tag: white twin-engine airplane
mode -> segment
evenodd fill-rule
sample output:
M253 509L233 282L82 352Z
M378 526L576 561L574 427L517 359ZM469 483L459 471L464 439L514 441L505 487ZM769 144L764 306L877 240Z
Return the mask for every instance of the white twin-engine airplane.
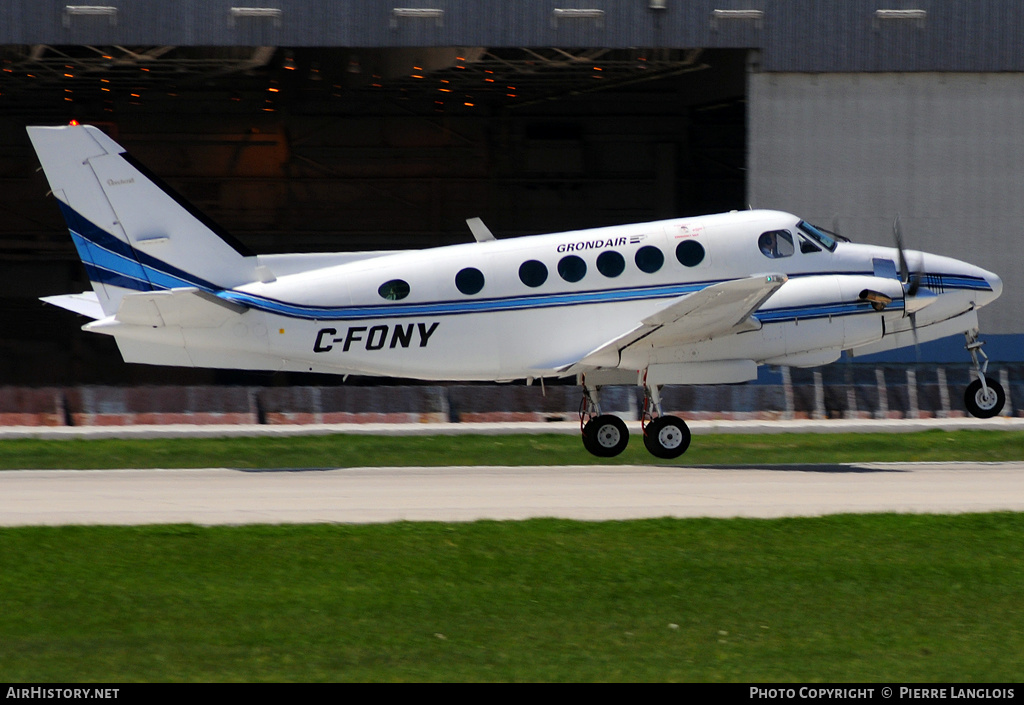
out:
M83 330L114 336L126 362L195 367L294 371L447 380L509 380L575 376L582 387L581 424L584 447L597 456L615 456L627 446L628 430L620 418L601 411L598 390L605 384L638 384L644 388L643 437L648 451L661 458L679 457L689 445L691 435L683 419L662 413L659 390L664 384L737 383L756 379L758 365L818 366L836 361L843 351L874 353L963 333L978 376L966 391L966 406L974 416L989 417L999 413L1006 395L986 374L987 359L979 348L977 310L1000 296L1003 284L997 275L951 257L903 250L897 225L897 248L854 244L785 212L755 210L497 240L478 218L467 220L476 242L416 251L254 256L207 220L96 127L28 127L29 134L92 284L93 292L42 299L94 319Z

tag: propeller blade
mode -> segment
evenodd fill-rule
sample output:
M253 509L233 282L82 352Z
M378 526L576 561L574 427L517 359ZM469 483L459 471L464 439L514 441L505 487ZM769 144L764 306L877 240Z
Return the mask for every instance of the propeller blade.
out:
M916 299L923 277L923 262L919 259L917 268L911 272L906 255L900 217L897 213L893 225L893 234L899 258L899 276L904 288L906 309L910 323L914 340L915 353L919 364L921 359L919 339L916 318L916 311L935 301L934 297L910 302L910 299Z
M894 219L893 228L894 239L898 252L900 281L905 284L909 284L909 269L906 258L901 226L900 217L898 214Z
M906 293L909 296L916 296L923 277L923 272L916 270L910 276Z
M920 345L916 320L916 312L914 312L909 315L914 342L914 347L917 364L921 364L921 356Z

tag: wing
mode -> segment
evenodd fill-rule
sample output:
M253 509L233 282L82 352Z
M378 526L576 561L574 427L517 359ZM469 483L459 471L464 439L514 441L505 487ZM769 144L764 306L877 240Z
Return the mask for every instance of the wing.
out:
M761 324L751 315L788 280L786 274L764 274L719 283L676 299L655 313L641 320L635 328L593 350L576 362L564 367L563 372L569 373L580 369L617 366L623 352L632 345L647 344L657 348L696 342L725 334L758 329Z

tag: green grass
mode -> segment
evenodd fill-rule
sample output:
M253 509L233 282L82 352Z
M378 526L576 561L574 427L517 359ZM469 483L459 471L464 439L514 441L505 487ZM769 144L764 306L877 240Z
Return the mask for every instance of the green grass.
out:
M387 437L348 435L288 437L123 440L39 440L25 439L0 441L0 469L35 468L85 468L220 467L341 467L374 466L625 464L717 465L722 464L866 462L871 461L945 461L954 460L999 461L1024 459L1024 432L966 430L892 434L796 434L695 436L687 454L674 461L659 461L647 453L640 438L635 435L624 453L613 460L598 459L585 452L577 435L547 435Z
M1024 514L944 516L874 515L775 520L655 520L591 523L550 520L505 523L200 527L188 526L21 528L0 530L0 680L9 682L156 681L449 681L1014 682L1024 670Z
M221 527L172 526L11 528L0 530L0 682L254 681L483 681L1014 682L1024 669L1024 513L951 516L874 515L774 520L654 520L592 523L561 521ZM615 461L595 461L573 436L337 437L151 440L0 441L0 462L5 468L188 467L337 467L370 465L652 463L638 439ZM700 436L682 461L689 464L823 463L910 460L1019 460L1024 458L1024 434L1015 432L935 431L913 434Z

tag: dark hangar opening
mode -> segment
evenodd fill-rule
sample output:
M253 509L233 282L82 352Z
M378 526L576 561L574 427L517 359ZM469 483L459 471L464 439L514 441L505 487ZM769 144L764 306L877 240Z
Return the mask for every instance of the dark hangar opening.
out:
M267 376L122 364L111 340L79 332L80 319L37 302L38 296L89 289L68 235L24 134L26 124L59 124L73 119L101 124L142 162L253 251L274 252L420 248L470 240L465 218L479 216L499 238L745 208L746 50L559 48L507 49L463 48L350 50L341 48L9 47L0 48L0 167L5 188L0 233L3 323L20 334L1 343L0 376L7 384L132 383L199 383L268 380ZM275 375L272 383L301 383L299 375Z

